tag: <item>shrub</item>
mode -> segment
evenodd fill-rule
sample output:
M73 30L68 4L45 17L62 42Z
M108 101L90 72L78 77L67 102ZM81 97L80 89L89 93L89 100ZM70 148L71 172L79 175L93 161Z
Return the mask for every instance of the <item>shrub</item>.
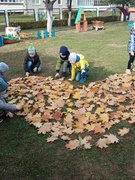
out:
M45 20L41 20L39 21L20 22L10 22L9 25L14 27L21 26L21 29L31 29L42 28L46 28L47 26L47 21ZM90 21L97 20L106 22L119 21L120 21L120 16L108 16L104 17L90 17L86 18L89 25L90 24L93 23ZM67 26L68 24L68 22L67 17L66 19L58 20L54 20L53 22L53 26L56 27L63 26ZM71 25L74 26L75 18L72 18L71 21Z

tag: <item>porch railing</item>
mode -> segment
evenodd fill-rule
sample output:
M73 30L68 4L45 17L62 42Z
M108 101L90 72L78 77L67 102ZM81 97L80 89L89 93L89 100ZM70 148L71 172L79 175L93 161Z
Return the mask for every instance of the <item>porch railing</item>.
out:
M101 5L106 5L108 4L104 1L106 0L78 0L77 3L78 6L89 6L100 5L103 6Z

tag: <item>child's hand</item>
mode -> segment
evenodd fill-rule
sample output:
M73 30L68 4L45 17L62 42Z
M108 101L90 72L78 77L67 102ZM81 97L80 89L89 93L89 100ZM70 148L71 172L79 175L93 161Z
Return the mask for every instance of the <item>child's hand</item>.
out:
M33 72L37 72L37 68L36 66L33 70Z
M86 72L83 68L81 71L81 75L82 74Z
M56 73L55 78L60 77L60 74L58 73Z
M26 72L26 77L28 77L30 73L28 72Z
M8 117L12 118L14 115L12 112L8 112L6 115L6 117Z
M16 110L21 110L22 108L22 106L20 105L16 105Z

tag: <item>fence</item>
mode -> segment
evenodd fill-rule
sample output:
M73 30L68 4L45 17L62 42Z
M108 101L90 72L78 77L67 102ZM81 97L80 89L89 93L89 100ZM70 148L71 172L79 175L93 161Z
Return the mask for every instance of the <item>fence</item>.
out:
M12 23L13 21L17 22L15 21L23 22L23 18L26 23L26 18L28 22L29 21L34 20L34 21L43 20L47 18L46 16L46 12L44 8L39 8L37 12L36 13L34 9L20 9L4 10L0 10L0 14L2 14L4 16L5 20L6 27L10 26L9 25L9 21L10 23L12 18ZM62 14L62 12L65 10L69 10L66 8L54 8L53 10L53 14L56 20L57 19L63 19ZM92 7L94 8L87 8L87 12L94 12L96 16L96 17L100 16L101 13L99 12L102 12L106 9L101 8L97 7L99 8L94 7L96 8ZM72 8L73 12L75 10L78 10L78 8ZM13 15L17 14L19 15L15 16Z

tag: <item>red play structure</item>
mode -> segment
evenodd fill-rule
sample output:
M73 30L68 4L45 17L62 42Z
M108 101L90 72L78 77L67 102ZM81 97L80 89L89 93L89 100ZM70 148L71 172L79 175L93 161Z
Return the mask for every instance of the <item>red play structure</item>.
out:
M106 9L102 14L102 16L106 16L108 12L112 11L113 9L117 8L125 15L123 16L128 16L128 12L122 7L118 6L116 7L111 7Z

